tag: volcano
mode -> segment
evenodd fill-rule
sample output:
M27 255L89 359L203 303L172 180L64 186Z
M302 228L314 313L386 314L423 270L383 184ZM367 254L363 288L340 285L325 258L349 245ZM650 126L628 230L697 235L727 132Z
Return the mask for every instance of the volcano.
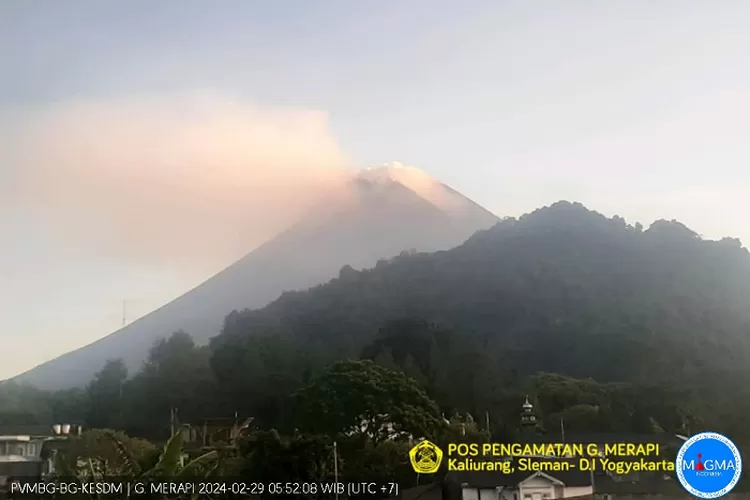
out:
M138 370L155 341L180 330L189 333L198 344L205 344L221 331L224 319L231 311L263 307L286 291L306 289L334 278L345 264L358 269L373 267L379 259L392 257L403 251L433 251L449 249L462 243L476 231L491 227L498 221L497 217L469 199L419 169L396 162L356 172L345 183L344 188L333 193L299 222L208 280L169 303L98 341L54 359L16 377L15 381L50 390L84 386L109 359L122 358L131 372Z

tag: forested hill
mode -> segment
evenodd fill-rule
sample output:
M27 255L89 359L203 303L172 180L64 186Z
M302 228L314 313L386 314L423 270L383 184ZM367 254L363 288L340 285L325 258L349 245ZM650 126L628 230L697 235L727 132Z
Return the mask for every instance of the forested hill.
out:
M608 219L577 204L559 203L516 220L506 219L448 252L404 254L361 273L345 266L337 279L304 292L287 293L263 309L229 314L222 332L207 346L197 345L185 331L155 343L142 370L130 374L121 359L108 361L84 390L47 393L9 383L0 384L0 424L78 422L92 429L121 429L129 435L164 441L176 420L204 429L208 418L233 416L252 417L253 431L238 441L245 475L269 482L295 480L321 471L322 457L331 456L330 441L335 440L344 459L341 477L371 479L373 472L407 483L415 477L406 460L409 444L383 441L381 433L361 433L362 421L376 422L387 414L405 434L441 436L438 443L472 438L511 443L519 438L519 413L527 395L533 405L539 431L550 443L563 438L555 432L606 433L611 437L645 433L691 435L703 431L721 432L744 447L750 445L750 375L750 254L735 240L705 241L677 222L657 222L647 230L618 218ZM453 417L456 434L443 434L440 414Z
M506 219L490 229L478 233L456 249L430 254L405 254L360 273L344 266L338 279L307 291L286 293L264 309L231 313L222 334L212 341L215 366L228 377L241 372L246 360L238 354L249 337L272 335L292 340L308 353L328 358L358 355L389 319L410 318L429 321L455 333L464 343L477 346L476 358L466 363L486 362L509 376L543 371L593 378L601 382L622 381L665 384L729 395L747 374L750 349L750 256L737 240L706 241L678 222L658 221L646 230L639 225L630 226L619 216L609 219L578 204L561 202L516 219Z
M169 432L171 411L176 407L183 422L236 414L252 416L258 426L294 435L295 429L334 436L330 415L342 412L358 423L364 411L352 397L359 394L382 409L393 405L373 365L408 374L443 413L469 413L487 426L495 440L514 439L522 402L530 395L543 428L581 431L694 433L705 430L721 432L742 443L750 443L747 416L750 412L750 257L737 240L705 241L677 222L657 222L647 230L616 217L608 219L577 204L559 203L516 220L506 219L448 252L404 254L361 273L344 266L339 278L304 292L286 293L263 309L230 313L223 330L208 346L197 345L182 331L154 344L141 371L129 372L122 361L108 361L83 392L44 393L7 383L0 385L0 422L83 422L87 428L118 428L136 436L162 439ZM337 404L316 415L297 396L311 384L316 387L312 401L325 394ZM375 361L374 365L337 363L349 359Z

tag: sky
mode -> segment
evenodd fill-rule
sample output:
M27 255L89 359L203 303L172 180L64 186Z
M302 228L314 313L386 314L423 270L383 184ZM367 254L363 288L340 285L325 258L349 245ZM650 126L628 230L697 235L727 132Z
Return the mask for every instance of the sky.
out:
M396 2L328 0L297 2L159 0L45 2L36 0L0 1L0 342L3 347L0 380L115 331L125 321L131 321L189 289L296 220L315 194L349 169L396 161L418 166L500 216L518 216L559 200L579 201L597 211L647 225L658 219L678 219L707 238L736 237L750 243L750 64L750 4L743 0L480 1L406 0Z

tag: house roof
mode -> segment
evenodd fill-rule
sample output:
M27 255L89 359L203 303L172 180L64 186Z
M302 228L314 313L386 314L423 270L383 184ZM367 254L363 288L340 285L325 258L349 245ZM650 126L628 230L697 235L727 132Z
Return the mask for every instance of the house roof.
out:
M47 437L56 436L52 425L0 425L0 436L40 436Z
M462 500L463 497L461 485L448 478L444 478L443 480L430 484L402 490L399 494L399 500Z
M606 475L604 476L597 476L595 480L595 489L596 493L622 494L663 494L667 495L674 494L683 494L684 490L676 480L672 479L665 479L656 476L637 481L618 481Z
M401 491L400 500L442 500L443 495L442 486L440 483L432 483L432 484L420 486Z
M34 477L41 474L42 468L40 461L25 461L21 462L0 462L0 476L17 477Z
M520 482L519 485L522 485L533 479L537 477L541 477L557 485L561 486L565 486L565 483L560 479L554 477L546 473L539 471L534 473Z

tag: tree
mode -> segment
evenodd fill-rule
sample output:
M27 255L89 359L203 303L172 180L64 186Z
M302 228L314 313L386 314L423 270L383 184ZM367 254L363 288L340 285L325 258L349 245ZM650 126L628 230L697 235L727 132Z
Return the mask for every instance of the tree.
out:
M183 449L184 433L182 428L173 434L155 460L152 445L128 438L121 433L105 430L91 432L75 444L82 453L77 454L69 450L67 456L63 455L56 460L56 477L51 477L52 481L58 480L86 482L97 481L101 482L114 475L133 481L144 482L160 482L166 479L190 479L211 477L220 465L218 451L212 451L199 456L185 463L185 454ZM198 500L198 493L190 495L191 500ZM97 498L93 495L82 493L82 497Z
M476 340L416 317L405 317L385 322L379 330L376 338L362 349L361 358L373 360L388 369L399 369L425 387L429 397L440 403L441 410L448 412L474 410L481 406L485 407L496 388L494 384L500 382L502 378L495 367L487 360Z
M0 411L0 425L5 426L13 426L22 425L39 424L39 421L36 415L32 412L15 410Z
M283 437L275 430L256 432L240 440L240 453L245 459L241 475L266 484L274 482L313 482L333 479L334 471L332 443L330 438L318 435L296 435ZM270 492L264 492L263 497Z
M88 404L88 413L86 417L86 426L92 428L121 428L123 413L123 390L129 373L122 358L108 361L87 387L86 392L89 400L92 404Z
M254 417L257 424L276 428L285 431L291 431L294 427L290 397L293 392L299 389L321 370L322 362L302 346L278 335L267 335L238 338L224 338L219 342L212 342L210 364L217 381L221 388L221 400L217 403L228 412L237 412Z
M582 205L562 202L517 219L508 218L453 250L381 260L372 270L354 271L344 267L340 278L306 291L287 292L265 308L231 313L208 349L196 346L184 332L156 345L144 369L125 384L125 427L131 435L167 438L171 407L183 421L208 416L253 415L259 425L290 435L298 419L305 432L347 432L364 437L362 447L384 439L385 423L397 417L404 421L415 406L382 386L383 374L400 370L409 387L416 387L445 414L470 413L484 426L485 411L490 413L493 439L511 440L518 427L520 406L526 394L531 396L540 421L553 432L563 417L567 428L652 432L659 429L687 434L707 427L750 443L745 417L750 410L750 254L735 241L708 242L678 223L660 221L645 231L585 209ZM77 396L59 396L5 383L0 385L0 408L6 421L50 423L74 418ZM328 364L354 357L374 360L382 369L336 367L321 377ZM409 433L429 411L419 403ZM104 390L100 409L112 410Z
M129 454L128 449L115 439L114 442L127 465L127 474L136 479L167 478L183 478L208 477L219 468L219 453L215 450L205 453L185 463L184 441L185 429L178 429L171 437L164 447L156 464L151 467Z
M600 430L601 424L601 417L598 406L583 404L579 404L568 408L554 417L553 420L562 421L565 429L572 431L593 431ZM550 425L550 428L555 428Z
M7 425L38 424L46 423L50 418L49 394L36 388L10 381L1 381L0 386L0 424Z
M414 481L414 473L409 460L408 452L411 447L410 443L386 440L376 444L362 435L342 436L303 435L298 433L290 436L282 436L276 430L256 432L242 440L240 448L246 462L240 474L266 484L277 482L310 482L333 481L335 472L333 444L334 439L338 447L338 481L354 482L373 481L391 482L396 481L402 484L408 484ZM328 498L322 491L310 498Z
M415 476L409 458L410 443L397 441L387 440L375 443L365 439L361 436L337 437L339 465L339 479L348 482L397 482L401 485L415 485ZM403 489L410 486L402 486Z
M339 362L332 365L331 369L296 394L297 414L304 431L332 435L340 433L351 435L364 435L375 444L389 438L424 437L434 435L443 427L437 406L417 383L402 373L388 370L368 360Z
M151 350L147 361L140 372L127 383L128 422L130 430L136 434L155 439L164 438L170 435L170 417L172 410L176 409L179 421L188 423L206 416L216 410L213 400L217 389L209 364L210 354L206 348L196 346L192 338L184 332L177 332L169 338L161 340L155 343Z
M86 418L90 413L91 398L84 388L73 388L49 393L48 398L49 411L53 422L83 424L86 422Z
M127 474L131 466L129 460L141 461L146 460L158 449L148 441L130 437L122 432L108 429L92 429L84 431L81 435L72 437L65 442L65 446L57 457L57 470L64 471L63 475L79 477L90 476L123 476ZM127 454L127 460L122 454Z

